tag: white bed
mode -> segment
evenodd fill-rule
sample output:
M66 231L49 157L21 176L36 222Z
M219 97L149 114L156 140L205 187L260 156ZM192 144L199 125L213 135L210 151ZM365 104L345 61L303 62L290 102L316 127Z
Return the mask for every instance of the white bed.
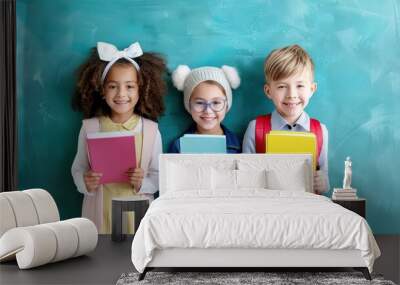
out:
M255 155L241 154L211 155L165 154L160 156L160 197L152 203L141 223L132 243L132 262L143 278L147 270L156 267L343 267L361 268L366 278L370 278L374 260L381 254L367 222L360 216L332 202L326 197L312 194L312 182L311 159L310 155Z

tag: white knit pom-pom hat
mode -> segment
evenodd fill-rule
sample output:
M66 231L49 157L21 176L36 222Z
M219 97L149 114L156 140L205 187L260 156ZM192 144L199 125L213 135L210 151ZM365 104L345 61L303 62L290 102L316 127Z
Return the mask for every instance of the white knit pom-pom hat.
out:
M218 83L224 88L227 100L228 106L228 112L232 105L232 92L231 88L235 89L239 87L240 83L240 78L237 70L233 67L225 65L220 68L208 66L204 67L197 68L192 70L186 65L179 65L174 71L172 75L172 80L175 87L179 90L184 92L184 105L186 110L190 113L190 107L189 103L191 95L195 87L202 82L210 80Z

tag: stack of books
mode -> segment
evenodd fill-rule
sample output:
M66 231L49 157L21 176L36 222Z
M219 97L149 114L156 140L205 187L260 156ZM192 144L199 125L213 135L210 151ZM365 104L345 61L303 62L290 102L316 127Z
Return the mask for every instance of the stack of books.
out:
M351 189L334 188L333 194L332 195L332 199L337 200L356 200L358 199L357 194L357 190L353 188Z

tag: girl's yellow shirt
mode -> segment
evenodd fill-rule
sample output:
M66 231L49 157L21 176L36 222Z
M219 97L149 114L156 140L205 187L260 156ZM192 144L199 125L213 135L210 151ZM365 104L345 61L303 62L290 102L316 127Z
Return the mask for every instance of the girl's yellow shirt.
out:
M103 223L102 227L100 231L101 234L111 234L112 223L111 225L112 218L111 215L112 211L111 206L113 197L120 197L133 196L137 195L132 185L125 183L111 183L103 185ZM120 131L132 131L139 124L141 117L135 114L128 120L124 123L116 123L112 121L109 117L104 116L99 118L101 132ZM135 148L137 163L137 165L140 165L140 160L142 152L142 148L143 136L141 132L135 135ZM129 212L127 216L127 229L126 233L130 234L134 234L134 216L132 212Z

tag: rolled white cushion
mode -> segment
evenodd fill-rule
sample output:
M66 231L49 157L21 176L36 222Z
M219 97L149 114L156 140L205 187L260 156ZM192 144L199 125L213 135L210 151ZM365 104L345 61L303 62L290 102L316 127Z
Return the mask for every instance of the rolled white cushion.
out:
M78 248L78 234L75 228L69 223L65 221L60 221L62 222L58 222L43 224L43 227L46 227L52 230L56 237L57 245L56 252L51 262L56 262L62 260L67 259L75 255Z
M22 227L35 225L39 223L37 212L32 200L29 195L21 191L11 191L9 192L5 192L1 193L3 197L5 197L9 202L14 213L17 227Z
M40 224L55 222L60 220L58 209L56 204L50 193L45 190L41 189L28 189L21 192L28 194L32 200L36 209L37 215L38 215L39 223Z
M0 193L0 237L6 232L10 229L15 228L16 226L16 222L13 210L10 203L7 198L2 195L4 193Z
M69 220L26 227L20 227L9 230L0 238L0 261L8 260L16 256L17 262L20 269L26 269L36 267L51 262L55 262L88 253L94 249L97 245L98 233L95 224L86 218L75 218Z
M7 259L16 254L17 263L20 269L26 269L42 265L51 262L56 253L57 243L56 237L52 230L41 225L35 225L37 226L21 227L15 228L8 231L0 238L0 260Z
M74 226L77 231L78 235L78 247L75 253L74 257L82 255L87 253L95 249L97 244L98 238L98 232L96 227L94 223L88 219L84 218L72 218L74 219L65 220L65 222L69 223Z

